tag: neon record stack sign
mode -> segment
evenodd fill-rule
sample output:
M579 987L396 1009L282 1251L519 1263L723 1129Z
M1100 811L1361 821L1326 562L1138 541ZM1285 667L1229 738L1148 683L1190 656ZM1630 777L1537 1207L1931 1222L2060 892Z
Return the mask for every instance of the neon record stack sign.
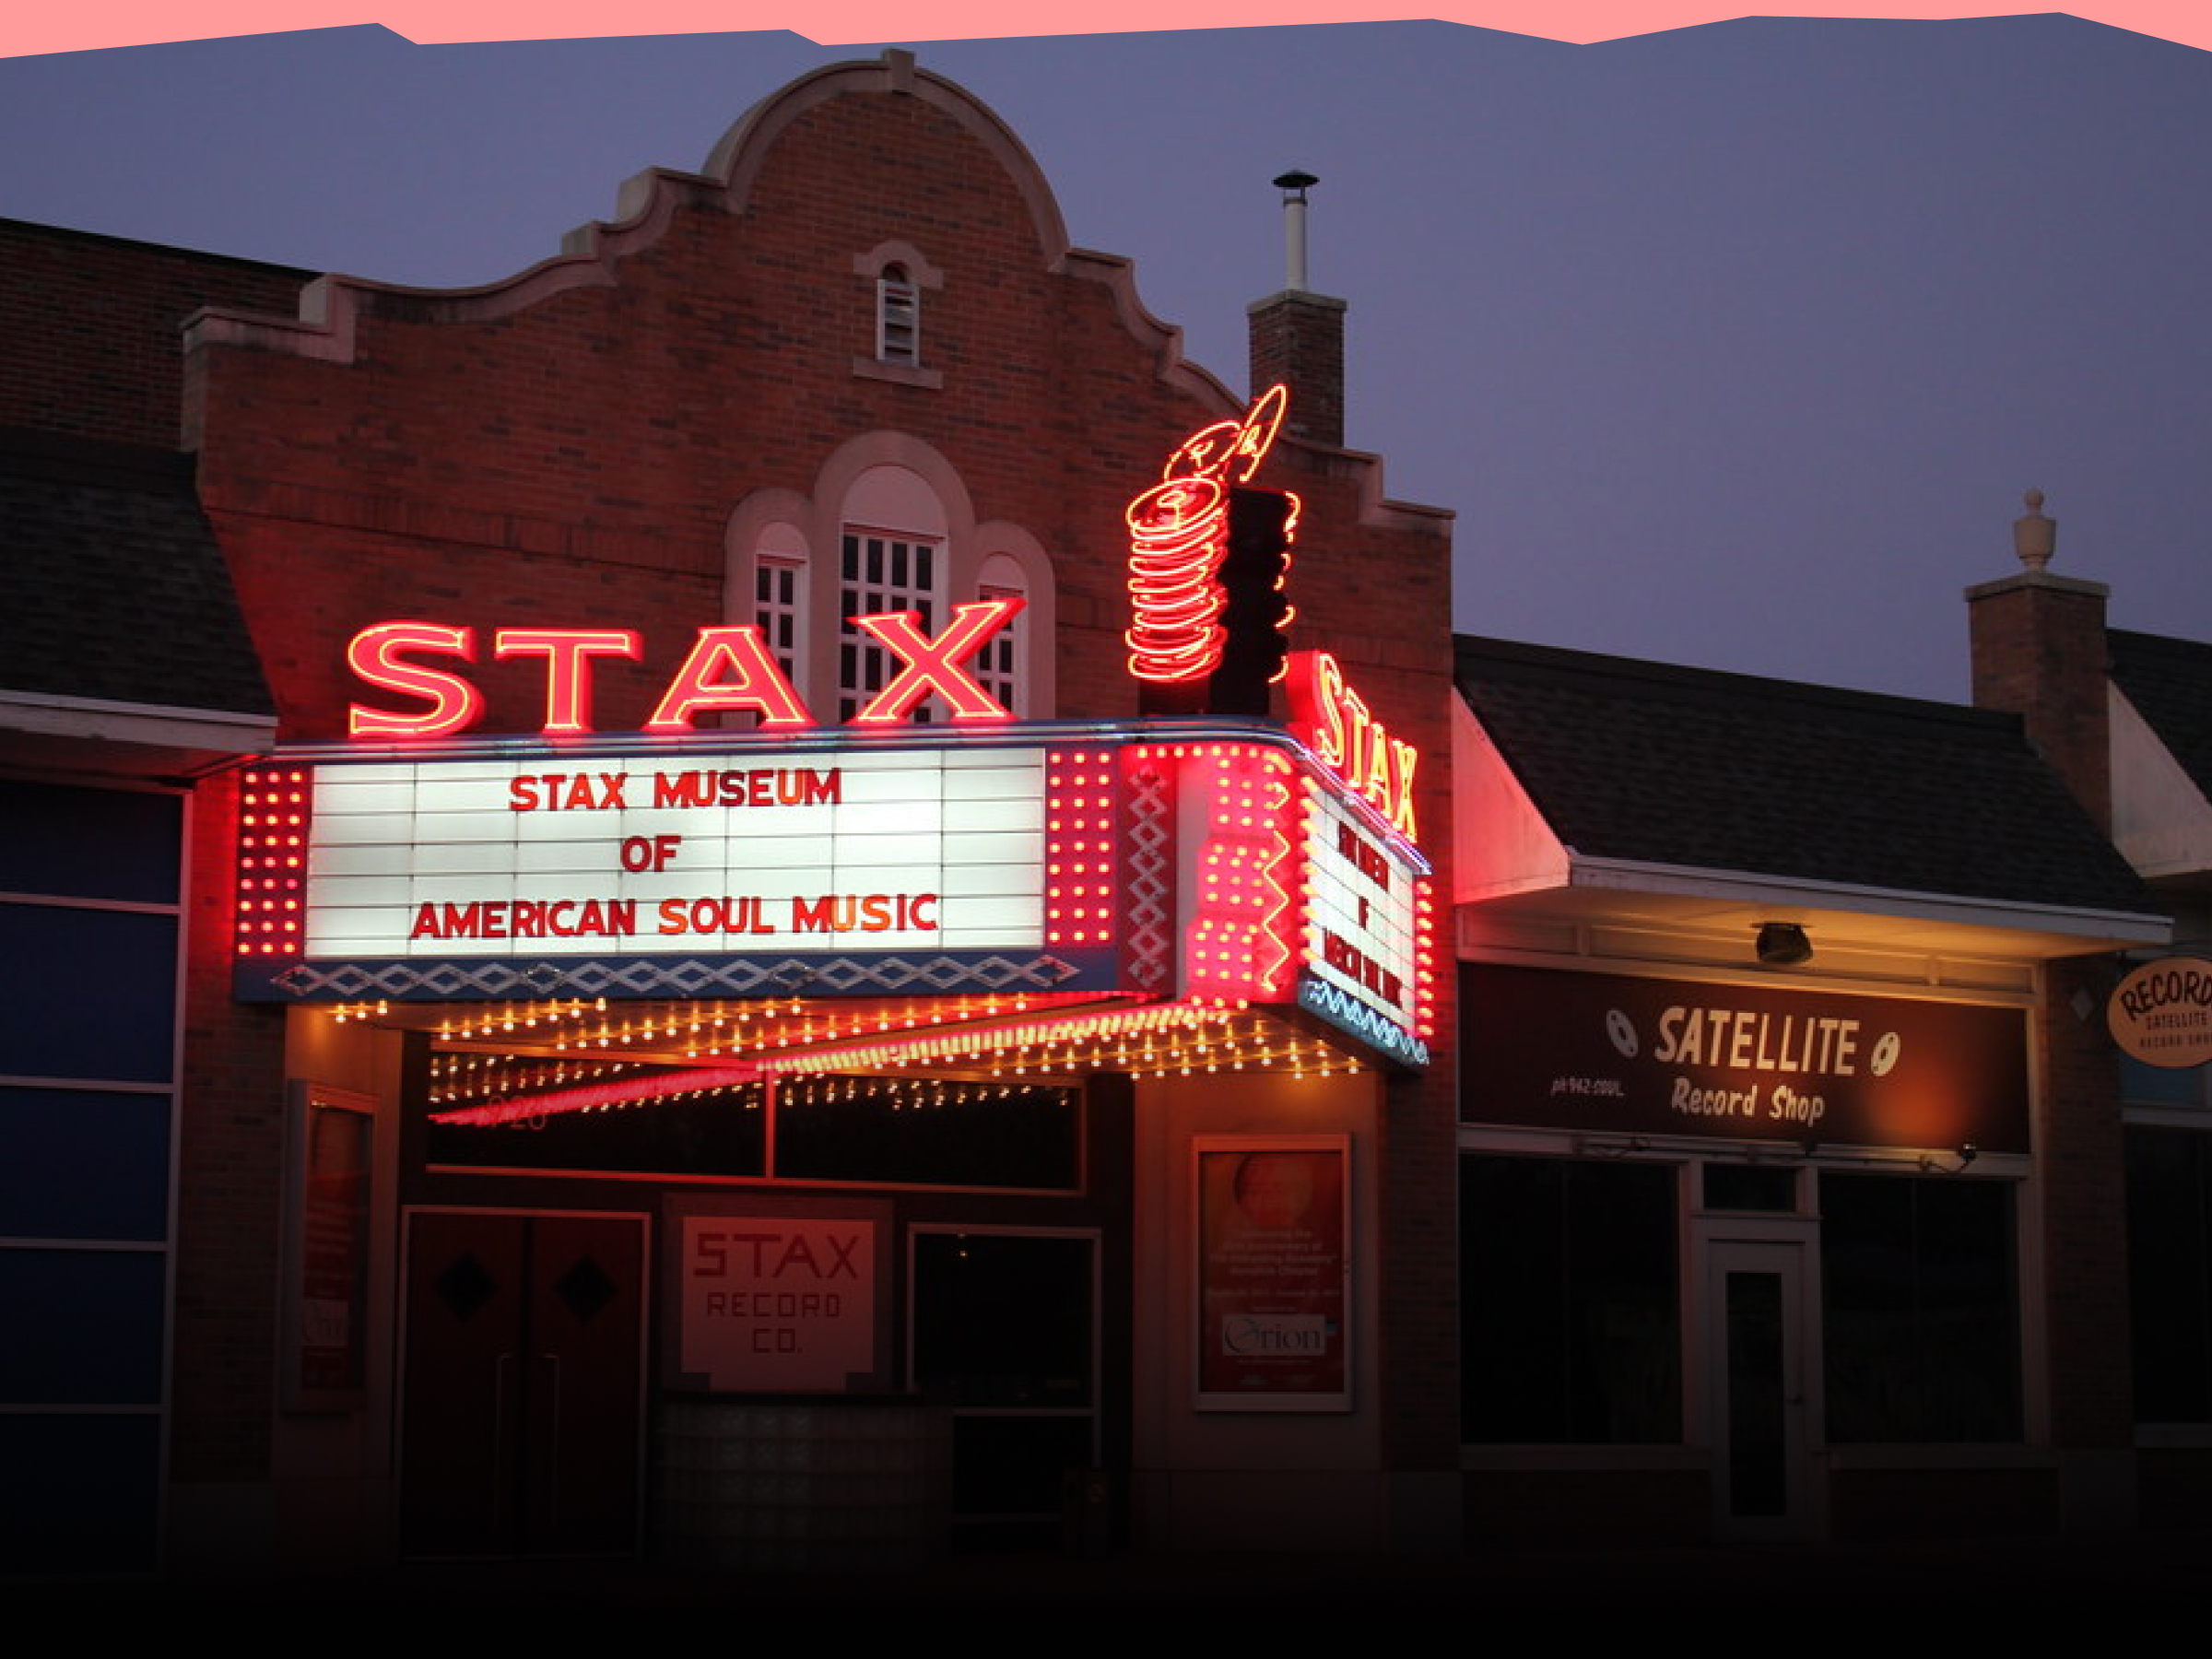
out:
M1265 770L1247 778L1229 768L1216 785L1216 822L1194 894L1199 919L1186 946L1186 982L1199 991L1239 987L1259 1001L1285 994L1285 961L1297 963L1296 998L1304 1007L1402 1061L1427 1064L1434 985L1430 867L1418 850L1414 782L1418 753L1376 718L1329 653L1293 653L1285 663L1293 727L1335 789L1308 777L1299 801ZM1251 479L1278 437L1287 410L1288 390L1278 383L1255 399L1243 418L1220 421L1194 432L1169 457L1160 478L1129 503L1131 625L1125 635L1130 672L1151 690L1147 708L1196 710L1225 655L1223 567L1235 489ZM1300 503L1289 494L1281 529L1283 548L1294 538ZM1293 903L1281 873L1295 863L1303 870Z
M1277 441L1287 411L1288 389L1278 383L1255 399L1243 418L1218 421L1191 435L1170 456L1159 481L1134 497L1124 513L1131 545L1128 583L1134 621L1124 636L1131 675L1154 689L1147 706L1192 712L1223 658L1226 632L1220 618L1227 600L1218 576L1229 549L1232 492L1251 479ZM1288 508L1283 533L1286 546L1295 534L1299 498L1287 494Z

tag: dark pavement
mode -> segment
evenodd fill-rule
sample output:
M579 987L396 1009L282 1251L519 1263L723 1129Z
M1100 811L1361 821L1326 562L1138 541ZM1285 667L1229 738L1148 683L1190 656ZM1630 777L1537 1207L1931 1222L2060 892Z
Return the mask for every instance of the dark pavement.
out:
M2212 1531L2053 1538L1475 1554L1430 1559L1232 1553L1077 1559L1050 1556L972 1557L905 1571L742 1572L681 1569L642 1561L417 1563L348 1575L271 1582L0 1582L18 1611L41 1606L140 1607L184 1615L314 1606L328 1612L449 1608L546 1615L650 1606L819 1614L1033 1609L1077 1612L1104 1625L1124 1613L1211 1609L1265 1609L1270 1617L1339 1609L1569 1606L1598 1600L1612 1608L1786 1605L1848 1615L1869 1607L2019 1609L2198 1605L2212 1594Z

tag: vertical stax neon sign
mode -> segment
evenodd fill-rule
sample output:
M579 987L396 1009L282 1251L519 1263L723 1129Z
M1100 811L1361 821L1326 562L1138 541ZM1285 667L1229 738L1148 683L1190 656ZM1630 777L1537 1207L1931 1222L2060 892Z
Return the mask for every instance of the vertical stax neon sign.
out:
M1225 635L1220 620L1225 596L1217 578L1228 547L1231 490L1251 478L1278 435L1287 406L1287 389L1279 383L1256 398L1242 418L1224 419L1193 434L1168 458L1160 482L1137 494L1126 510L1131 548L1129 588L1135 619L1124 635L1131 674L1139 679L1167 686L1204 681L1220 664ZM1295 524L1297 500L1293 497L1285 538Z

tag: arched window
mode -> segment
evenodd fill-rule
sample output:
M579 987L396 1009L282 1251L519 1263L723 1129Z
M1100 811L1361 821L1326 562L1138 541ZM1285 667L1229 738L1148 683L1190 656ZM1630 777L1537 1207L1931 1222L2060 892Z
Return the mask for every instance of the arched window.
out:
M973 660L973 673L978 683L1016 717L1029 717L1030 674L1028 670L1030 621L1025 605L1030 595L1028 580L1018 562L1004 553L994 553L982 561L976 586L978 599L1021 598L1026 608L987 642Z
M848 620L854 615L913 611L924 631L934 635L943 618L947 573L945 556L949 526L943 502L922 477L903 465L876 465L861 473L843 495L841 534L838 720L848 721L899 671L896 653ZM935 698L913 712L916 722L942 717Z
M775 488L753 492L733 511L726 533L726 619L759 625L765 643L809 708L825 724L847 723L900 671L900 654L850 622L852 616L909 611L932 639L948 624L955 606L979 598L1020 597L1025 607L968 659L973 677L1009 712L1023 720L1051 720L1056 709L1056 594L1053 562L1032 533L1007 520L977 521L966 485L941 453L910 435L877 431L847 441L823 465L807 493ZM921 722L947 718L934 696L911 715Z
M807 614L809 565L806 542L797 527L784 522L767 524L757 545L753 566L753 619L759 626L771 653L794 688L806 685L808 671L806 618Z

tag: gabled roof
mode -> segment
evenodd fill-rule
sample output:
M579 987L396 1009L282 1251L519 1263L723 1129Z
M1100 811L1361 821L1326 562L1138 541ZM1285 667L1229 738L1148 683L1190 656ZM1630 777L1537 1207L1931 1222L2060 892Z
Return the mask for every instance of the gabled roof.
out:
M2115 629L2107 631L2109 676L2206 797L2212 798L2212 645Z
M18 432L0 434L0 693L16 701L53 699L274 720L275 706L247 631L222 554L194 493L191 457L163 451Z
M1581 857L2072 910L2156 913L2157 903L2026 741L2017 715L1479 639L1456 641L1456 678L1462 696L1557 840Z

